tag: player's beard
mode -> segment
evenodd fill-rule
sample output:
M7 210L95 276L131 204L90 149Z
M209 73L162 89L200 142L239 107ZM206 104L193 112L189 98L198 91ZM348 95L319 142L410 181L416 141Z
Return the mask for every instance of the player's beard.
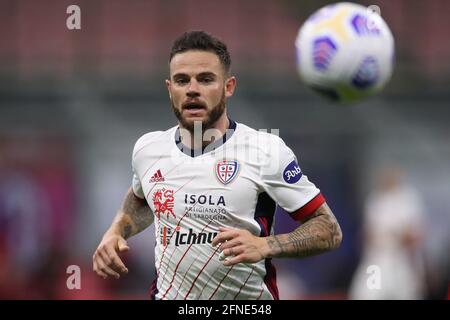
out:
M202 133L211 128L223 114L226 108L226 101L225 94L224 92L219 103L210 110L207 111L206 119L202 120ZM191 121L184 118L181 111L175 107L171 99L171 104L173 111L175 115L179 121L182 127L186 129L193 134L194 132L194 125L195 121Z

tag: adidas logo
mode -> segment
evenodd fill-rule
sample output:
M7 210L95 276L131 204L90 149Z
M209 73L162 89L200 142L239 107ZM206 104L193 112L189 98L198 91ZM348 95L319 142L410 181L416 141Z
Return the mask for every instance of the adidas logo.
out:
M153 183L157 182L161 182L165 181L164 177L162 175L160 170L158 169L156 173L154 173L154 175L150 178L150 182Z

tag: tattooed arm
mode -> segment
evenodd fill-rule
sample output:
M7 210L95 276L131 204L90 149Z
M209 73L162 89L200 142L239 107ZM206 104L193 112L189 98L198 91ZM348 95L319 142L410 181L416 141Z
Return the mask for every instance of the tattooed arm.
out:
M296 257L300 258L315 255L338 248L342 240L342 233L339 225L331 210L325 202L321 207L316 210L313 214L303 221L301 225L291 233L271 236L266 238L269 249L267 257Z
M131 188L129 188L122 205L111 226L104 235L101 242L93 255L93 269L98 275L104 278L111 276L118 278L120 277L119 271L127 274L128 270L119 257L117 253L128 251L129 249L126 239L146 229L153 221L153 215L145 199L141 199L135 196Z
M153 215L145 199L141 199L135 196L130 187L123 202L122 206L112 224L110 230L112 229L116 234L120 234L123 238L127 239L149 227L153 221Z
M224 265L228 266L243 262L250 263L257 262L265 258L278 257L289 257L300 258L315 255L338 248L342 240L342 233L339 224L328 206L325 202L321 207L316 210L312 215L302 221L302 224L296 229L290 233L270 236L266 237L259 237L252 235L248 230L239 230L224 228L220 228L221 233L211 242L214 246L220 244L221 254L222 259L229 258L224 261Z

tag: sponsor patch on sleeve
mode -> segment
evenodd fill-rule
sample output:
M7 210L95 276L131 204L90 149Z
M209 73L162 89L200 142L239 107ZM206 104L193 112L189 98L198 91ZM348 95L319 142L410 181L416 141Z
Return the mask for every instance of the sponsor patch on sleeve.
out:
M288 164L284 170L283 174L283 178L286 183L293 184L299 181L302 175L301 169L300 168L295 159L292 162Z

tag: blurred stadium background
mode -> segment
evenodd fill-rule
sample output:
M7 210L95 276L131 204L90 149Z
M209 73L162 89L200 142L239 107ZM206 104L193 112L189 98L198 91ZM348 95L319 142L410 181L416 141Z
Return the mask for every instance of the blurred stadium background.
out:
M280 128L280 135L295 151L304 170L322 190L343 228L344 242L338 251L303 260L276 260L281 297L287 299L346 299L352 277L361 258L363 209L379 169L386 164L400 166L409 181L421 194L426 206L424 255L426 263L425 298L444 299L448 295L450 243L450 43L448 39L450 2L445 0L421 0L359 1L365 5L378 4L396 39L396 66L392 80L380 95L353 106L335 106L317 96L302 85L295 69L294 41L299 27L310 14L331 1L269 0L188 1L176 0L93 1L83 0L0 0L0 299L148 299L147 290L154 276L153 228L130 240L131 249L125 259L131 273L117 281L97 278L92 271L91 257L103 233L111 222L131 181L131 152L135 140L145 132L167 128L175 124L164 83L170 46L175 37L187 30L202 29L220 37L228 44L233 60L232 69L238 80L237 92L229 102L229 113L233 119L256 128ZM79 264L82 271L82 290L67 290L66 285L66 267ZM72 4L80 5L82 30L69 31L66 27L66 8ZM296 225L281 212L276 221L276 232L288 231Z

